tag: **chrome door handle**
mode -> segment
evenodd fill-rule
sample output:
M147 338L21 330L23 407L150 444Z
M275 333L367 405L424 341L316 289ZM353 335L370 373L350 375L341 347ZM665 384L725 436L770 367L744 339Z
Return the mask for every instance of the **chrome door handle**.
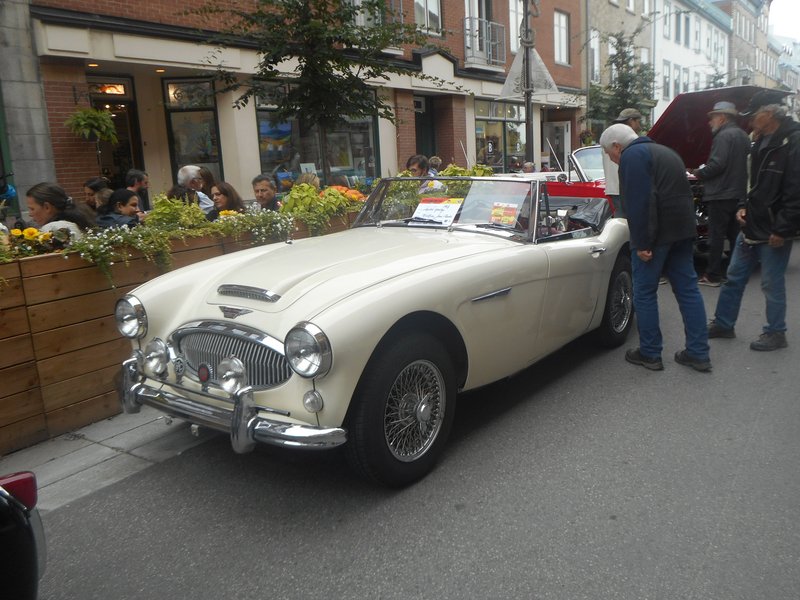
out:
M606 252L607 248L606 247L598 246L594 246L590 248L590 253L593 254L598 254Z

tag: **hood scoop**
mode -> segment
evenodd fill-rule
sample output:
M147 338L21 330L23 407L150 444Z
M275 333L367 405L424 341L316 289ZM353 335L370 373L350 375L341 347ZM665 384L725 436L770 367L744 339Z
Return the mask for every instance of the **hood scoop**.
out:
M217 289L217 293L222 296L234 297L254 300L273 303L277 302L282 296L266 289L250 286L235 284L222 284Z

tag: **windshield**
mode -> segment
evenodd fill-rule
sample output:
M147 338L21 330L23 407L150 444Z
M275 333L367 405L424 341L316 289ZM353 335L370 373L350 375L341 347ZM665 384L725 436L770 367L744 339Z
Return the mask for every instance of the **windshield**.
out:
M589 181L595 181L604 179L605 175L604 173L602 155L602 148L599 146L590 146L576 150L572 155Z
M381 180L378 187L370 196L355 225L369 225L419 227L460 227L478 230L504 232L508 234L527 234L533 194L538 183L520 179L480 178L395 178Z

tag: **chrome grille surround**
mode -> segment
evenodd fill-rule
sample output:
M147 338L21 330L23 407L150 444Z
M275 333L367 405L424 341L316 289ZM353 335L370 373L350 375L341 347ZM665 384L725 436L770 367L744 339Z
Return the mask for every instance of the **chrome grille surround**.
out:
M253 328L220 321L195 321L183 325L170 334L170 342L176 355L184 360L186 365L186 375L195 381L199 381L197 373L200 365L206 365L210 371L209 383L219 387L217 367L224 358L234 356L244 363L248 383L255 391L274 387L287 381L293 373L284 355L283 345L281 341Z

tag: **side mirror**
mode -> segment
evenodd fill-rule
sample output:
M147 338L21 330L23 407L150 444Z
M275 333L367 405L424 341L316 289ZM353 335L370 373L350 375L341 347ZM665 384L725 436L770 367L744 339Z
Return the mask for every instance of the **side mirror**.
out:
M557 176L557 181L563 183L567 182L568 178L566 174L564 173L562 173Z

